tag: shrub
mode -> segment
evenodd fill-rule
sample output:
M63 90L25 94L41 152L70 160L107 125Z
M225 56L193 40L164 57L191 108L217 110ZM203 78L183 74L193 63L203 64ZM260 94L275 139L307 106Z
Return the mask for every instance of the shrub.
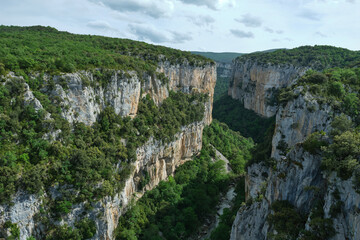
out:
M277 234L269 236L273 239L280 239L276 237L280 236L285 237L282 239L296 239L299 233L304 227L306 221L306 217L302 216L295 208L294 206L287 201L282 200L280 201L276 201L271 205L271 209L272 209L274 213L268 215L267 221L272 225L277 232Z
M345 90L343 84L341 82L335 81L336 82L331 82L328 89L329 94L330 94L336 97L340 98L344 96L345 94Z
M322 74L324 73L314 72L316 73L311 74L307 79L308 82L316 84L322 84L326 83L328 79L327 79L326 75Z
M321 132L314 132L304 141L302 145L305 151L312 153L310 154L315 154L319 152L320 151L322 146L326 146L327 144L327 142L323 139L325 135L325 133Z

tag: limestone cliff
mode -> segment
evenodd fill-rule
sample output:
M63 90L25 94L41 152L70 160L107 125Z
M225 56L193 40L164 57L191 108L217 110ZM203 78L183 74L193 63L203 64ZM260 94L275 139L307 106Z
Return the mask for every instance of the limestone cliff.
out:
M106 197L97 202L90 211L86 203L75 204L69 213L62 217L60 221L51 220L51 224L59 225L66 224L71 226L81 218L86 217L95 221L97 232L93 239L114 239L113 233L119 218L130 202L142 196L144 192L153 188L161 181L166 179L173 174L177 166L189 160L201 150L203 128L212 122L211 111L216 75L215 65L208 65L201 67L193 67L187 63L172 65L167 62L159 63L157 72L154 76L146 75L138 76L136 72L114 71L107 72L106 84L96 84L99 80L93 71L83 71L55 76L45 75L46 81L53 81L53 87L42 89L43 92L58 99L63 111L62 116L70 122L78 121L90 125L95 122L99 113L107 106L112 106L119 115L132 117L136 115L139 102L144 95L149 94L156 104L160 104L163 100L169 96L169 91L182 91L186 93L197 92L209 94L209 99L206 104L204 118L201 122L197 122L182 127L181 131L176 134L172 142L166 143L151 138L142 146L136 150L137 160L132 164L133 168L123 190L112 197ZM14 196L11 205L0 205L0 226L9 221L17 226L20 231L20 239L25 240L31 236L42 239L45 227L38 217L48 199L52 199L61 194L60 186L54 186L41 196L27 194L21 191ZM33 105L38 109L42 108L41 103L35 98L27 85L24 102ZM144 188L139 189L139 184L145 171L150 179ZM9 236L11 233L0 230L0 235ZM121 162L115 168L121 168ZM160 77L162 72L166 78Z
M169 91L182 91L186 93L196 92L207 93L209 96L209 101L206 105L206 125L211 122L212 103L216 76L216 70L214 66L208 65L204 67L193 67L188 64L182 64L172 65L168 62L164 62L159 64L157 72L165 74L162 80L155 74L152 76L146 74L139 76L133 71L128 72L122 71L107 71L105 75L106 80L106 84L94 85L99 79L93 72L87 71L83 71L56 76L52 77L55 84L55 88L51 90L51 94L62 98L63 113L63 117L70 122L77 121L90 125L96 121L98 115L105 106L110 105L114 108L116 115L135 117L140 99L146 94L150 94L155 103L159 104L169 96Z
M234 99L238 99L243 103L245 108L252 110L261 115L266 117L270 117L276 115L277 107L270 103L278 89L289 86L294 83L297 79L305 73L308 68L302 67L297 67L289 64L283 65L265 64L259 63L254 60L243 60L235 59L233 67L232 78L228 91L228 95Z
M216 62L217 69L217 73L219 77L224 78L231 78L233 69L233 64L231 63L220 62Z
M308 217L305 230L311 229L309 223L312 209L318 199L325 203L323 207L325 218L332 218L336 234L332 239L360 239L360 220L357 216L357 210L360 205L360 195L354 191L351 179L347 181L343 181L334 174L328 176L321 171L321 155L310 153L304 150L302 143L312 132L319 131L330 132L331 128L330 124L334 116L334 110L327 104L320 105L310 93L303 91L302 87L298 87L293 91L299 95L284 106L280 106L276 116L276 125L272 143L272 151L271 155L275 161L273 166L267 166L262 163L254 164L248 168L248 173L246 179L246 197L249 203L240 209L232 227L231 240L246 239L269 239L269 235L275 232L273 228L266 219L272 212L270 206L277 200L286 200ZM330 213L331 209L340 199L343 203L341 213L334 217ZM336 188L340 196L336 200L333 196Z

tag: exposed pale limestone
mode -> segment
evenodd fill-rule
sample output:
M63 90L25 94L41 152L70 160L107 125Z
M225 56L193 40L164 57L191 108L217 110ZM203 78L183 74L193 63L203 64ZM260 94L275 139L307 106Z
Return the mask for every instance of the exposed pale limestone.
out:
M70 213L63 219L62 223L73 224L77 221L86 216L95 221L97 228L97 233L92 239L113 239L113 234L118 222L119 217L124 212L131 201L139 198L147 191L152 189L157 186L160 181L165 180L175 172L176 167L189 160L200 152L202 144L202 134L204 126L203 122L199 122L182 128L181 132L175 135L175 140L167 144L151 139L141 147L137 149L137 161L133 162L134 169L131 175L125 184L125 186L121 193L117 194L112 198L106 197L95 205L94 209L90 211L86 211L84 203L75 205ZM149 183L142 189L138 189L138 185L140 180L140 176L144 171L148 172L150 177Z
M330 129L330 124L332 120L332 108L328 105L319 105L310 93L300 94L302 88L300 87L294 90L294 92L298 97L284 106L280 106L276 116L275 132L272 141L272 152L271 156L276 159L280 159L281 153L277 148L281 140L285 141L289 149L299 142L303 142L310 134L316 131L323 131L328 132Z
M261 115L266 117L270 117L276 114L277 108L278 107L269 105L268 102L273 98L276 91L278 89L289 86L292 84L301 76L306 72L308 68L298 67L291 65L284 65L260 64L255 61L248 60L244 62L235 59L233 68L232 81L228 90L228 95L234 99L238 99L243 103L245 108L252 110Z
M360 194L356 192L353 186L353 179L351 178L345 181L340 179L341 178L336 177L336 173L332 173L328 178L329 187L324 198L324 208L325 216L333 219L333 225L337 234L330 240L356 239L360 239L360 218L359 214L360 204ZM335 204L337 200L335 198L333 192L338 189L340 199L343 203L341 207L342 207L342 211L335 218L330 215L330 208Z
M144 95L149 94L157 105L169 96L169 91L198 92L209 94L209 100L205 105L205 115L203 121L183 126L180 132L176 134L173 141L169 143L163 143L152 138L145 144L137 150L137 161L133 162L134 170L130 177L126 180L124 189L113 197L107 197L96 203L92 210L87 210L84 203L73 205L72 211L59 222L54 224L67 224L72 225L81 218L88 217L96 222L97 232L93 239L112 239L119 218L131 201L137 199L143 195L145 191L152 189L161 181L171 176L179 165L189 160L201 150L202 144L202 134L204 126L211 123L212 103L216 78L216 67L210 64L203 67L194 67L186 63L174 65L165 62L159 64L158 73L163 72L169 79L169 83L163 83L154 76L144 75L141 80L135 72L113 71L106 84L95 84L92 72L88 71L82 71L52 77L48 75L43 76L48 81L54 81L54 87L41 89L41 91L59 101L63 111L62 116L70 122L78 121L90 125L95 122L99 113L107 106L112 106L119 115L132 117L136 115L139 102ZM40 205L47 196L35 196L22 193L18 193L13 200L14 205L0 205L0 228L7 220L16 223L20 229L20 240L25 240L31 236L41 239L44 233L44 227L40 222L36 222L35 216L40 210ZM41 103L36 99L27 85L25 93L25 104L33 104L38 109L42 108ZM150 182L142 189L138 189L140 177L144 171L149 172ZM56 139L58 132L53 132L43 137L47 139ZM50 190L52 199L56 197L57 191L55 187ZM0 232L0 237L5 233Z
M216 80L216 69L215 65L207 65L203 67L195 67L188 64L176 65L172 65L168 62L159 64L158 72L162 72L170 79L169 85L169 89L175 91L182 91L186 93L195 92L205 93L209 95L209 100L205 106L205 124L210 124L212 120L212 105Z
M216 78L216 71L215 66L208 65L204 67L193 67L185 63L176 65L172 65L168 62L160 63L157 71L164 74L169 80L168 84L162 82L157 77L144 74L141 79L135 72L113 71L110 78L104 86L94 84L94 77L92 72L84 71L65 74L61 76L54 76L55 88L51 91L51 95L59 97L62 101L63 111L63 117L70 122L78 121L89 125L95 122L100 112L107 106L112 106L117 114L124 116L135 117L140 99L145 95L149 93L156 104L161 104L163 100L169 96L169 91L181 91L187 93L195 92L206 93L211 97L206 105L206 118L205 123L208 124L211 122L212 103Z
M226 78L231 78L233 69L233 64L231 63L216 62L217 69L217 73L219 77Z
M272 153L276 166L265 166L261 164L254 164L248 168L248 173L246 179L246 200L252 199L256 201L250 206L244 206L239 211L232 227L231 240L246 239L269 239L269 234L274 233L274 229L269 225L266 219L271 212L270 206L277 200L287 200L304 214L310 214L311 210L315 205L316 198L320 196L325 202L324 208L325 218L330 218L330 207L336 203L333 194L335 188L339 190L340 199L344 202L341 213L337 217L333 218L336 235L332 240L349 239L360 239L360 219L357 212L360 207L360 195L353 189L352 180L342 181L333 173L329 178L321 169L321 155L314 155L304 150L301 143L312 133L316 131L323 131L329 133L331 129L331 124L334 114L330 106L325 104L321 105L317 103L314 97L308 93L301 93L302 87L295 89L294 93L299 96L280 107L276 115L276 125L272 143ZM282 152L277 148L282 139L287 146L287 152ZM305 228L310 229L309 218Z
M22 192L18 192L13 198L13 205L9 206L10 205L0 205L0 235L5 234L2 227L5 222L9 221L16 224L20 231L20 240L25 240L29 237L35 235L37 231L36 226L36 222L34 218L39 211L42 204L42 200L38 196L26 194Z

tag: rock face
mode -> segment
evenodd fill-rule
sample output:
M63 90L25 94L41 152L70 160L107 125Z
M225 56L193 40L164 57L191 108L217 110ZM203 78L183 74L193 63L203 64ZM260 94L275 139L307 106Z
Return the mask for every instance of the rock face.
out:
M233 69L233 65L232 63L216 62L217 69L217 73L219 77L226 78L231 78Z
M312 132L321 131L329 133L331 129L330 125L334 116L334 110L327 104L320 105L313 96L300 87L294 89L295 99L291 100L285 105L281 105L274 109L267 107L264 101L266 82L266 78L270 78L269 82L273 82L274 75L291 71L293 76L301 73L290 66L282 70L271 71L260 65L260 70L254 69L245 63L243 67L249 71L241 73L241 81L249 86L249 80L254 81L250 87L244 87L236 90L234 86L229 89L229 94L234 93L246 106L247 98L250 97L247 107L264 116L270 116L276 113L276 123L272 143L272 150L271 157L276 161L272 167L261 163L251 165L248 169L245 186L248 204L240 209L233 224L231 234L231 240L256 239L256 240L269 239L269 234L273 234L274 230L267 220L268 215L273 212L270 208L271 204L278 200L286 200L304 214L310 217L311 211L315 207L315 202L320 196L321 201L325 203L323 207L325 218L333 218L333 225L337 233L332 239L360 239L360 221L357 210L360 206L360 195L354 190L352 180L344 181L337 177L335 173L329 176L321 171L321 154L312 154L304 150L302 143ZM338 192L339 198L342 202L341 213L334 217L330 215L330 210L339 200L334 197L335 188ZM309 230L309 217L304 229ZM289 82L279 79L278 83L288 84ZM235 69L235 82L239 79ZM256 79L250 76L255 73ZM244 79L248 73L249 78ZM260 83L255 82L260 79Z
M208 125L212 120L211 114L212 110L212 103L216 78L216 71L215 67L210 65L203 67L192 67L187 64L179 65L171 65L167 62L159 64L157 72L162 73L168 78L168 83L165 83L155 75L151 76L146 74L139 76L135 72L113 71L107 73L108 77L106 84L98 86L93 86L97 80L93 73L84 71L76 72L53 77L55 83L55 87L50 94L62 99L63 113L63 117L70 122L78 121L90 125L96 121L98 115L105 107L109 105L113 107L117 115L135 117L137 112L139 101L144 95L149 94L156 104L161 104L161 102L169 96L169 91L182 91L186 93L197 92L206 93L210 96L209 101L206 105L206 117L205 121Z
M88 210L85 203L74 205L70 213L54 224L67 224L71 226L79 219L88 217L96 222L97 232L93 239L113 239L118 220L130 202L142 196L144 192L153 188L161 181L172 175L177 167L200 152L202 145L202 133L205 126L211 123L212 103L216 78L216 68L212 65L201 67L193 67L186 63L179 65L171 65L166 62L160 63L157 72L165 74L169 81L153 76L145 75L140 77L134 72L113 71L109 74L106 85L95 85L96 79L92 72L83 71L54 77L46 76L48 80L54 82L52 89L43 89L43 91L59 100L63 110L63 117L70 122L78 121L90 125L95 122L98 115L106 106L113 106L116 113L126 116L135 117L140 99L146 94L150 94L155 103L159 104L168 97L170 91L182 91L186 93L197 92L209 94L209 100L206 104L204 119L200 122L193 123L187 126L183 126L180 132L176 134L173 141L169 143L164 143L151 138L147 143L137 149L137 159L133 164L133 170L126 182L124 189L113 197L106 197L95 204L94 209ZM41 196L30 195L20 192L13 199L13 205L0 206L0 226L9 221L16 225L20 230L20 239L25 240L33 235L40 240L43 236L44 227L36 218L47 198L52 198L45 194ZM42 106L27 87L25 95L25 104L32 104L38 108L42 108ZM147 185L142 189L138 187L144 172L148 173L150 179ZM51 195L57 194L57 188L50 189ZM0 235L10 236L1 229ZM117 167L122 167L120 162Z
M84 212L86 212L85 216L95 221L98 230L93 239L113 239L113 234L118 222L119 218L131 201L140 198L146 191L156 187L159 182L166 179L173 174L176 168L186 161L191 160L192 157L200 152L202 144L202 134L205 123L199 122L182 128L181 132L176 135L174 141L165 145L158 141L151 139L144 145L137 150L137 161L133 164L134 169L129 179L126 181L125 186L121 193L115 195L113 198L107 197L97 203L93 210L87 212L85 208L85 204L80 204L74 207L71 213L68 214L64 222L72 224L84 217ZM150 177L149 183L142 189L138 189L138 185L140 181L140 176L143 172L147 172Z
M234 63L231 83L227 94L234 99L238 99L243 103L245 108L252 110L261 115L267 117L275 116L278 107L269 104L275 95L277 89L289 86L305 73L308 68L297 67L290 65L285 65L259 64L255 61L249 60L243 61L236 59Z

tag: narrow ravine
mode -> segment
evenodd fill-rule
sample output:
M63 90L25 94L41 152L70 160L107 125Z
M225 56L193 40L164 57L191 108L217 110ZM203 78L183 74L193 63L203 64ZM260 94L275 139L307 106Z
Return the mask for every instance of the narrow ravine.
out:
M211 218L206 219L206 220L203 225L199 230L198 234L193 238L190 239L202 240L209 239L213 230L217 228L220 222L220 218L223 214L224 213L224 209L233 207L233 201L237 195L235 191L235 182L233 181L229 184L228 191L224 194L222 195L218 205L216 207L216 215L211 217ZM228 175L231 171L232 172L229 161L226 157L219 152L216 148L212 146L215 150L217 159L219 159L225 162L225 170Z
M200 239L202 240L209 239L213 230L217 228L220 222L220 218L224 212L224 209L229 208L231 208L233 204L233 200L234 200L237 194L235 192L235 185L233 182L230 186L229 190L226 193L221 199L219 204L217 207L217 213L214 219L206 226L206 230L203 232L202 233L206 235L200 235Z

